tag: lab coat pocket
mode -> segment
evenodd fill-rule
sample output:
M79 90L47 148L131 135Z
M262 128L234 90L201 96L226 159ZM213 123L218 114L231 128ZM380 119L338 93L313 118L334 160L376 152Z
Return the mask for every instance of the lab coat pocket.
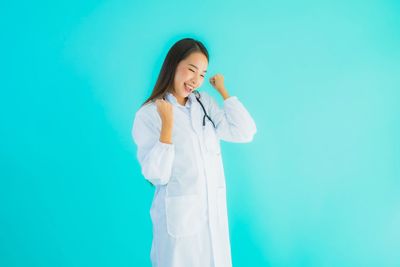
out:
M218 220L221 227L227 227L228 216L227 212L226 193L226 188L224 187L218 187L217 190L217 200Z
M204 143L207 151L211 154L220 155L220 147L219 140L216 133L215 129L211 123L208 123L203 129L203 133Z
M196 234L200 228L200 224L201 222L199 218L200 210L200 199L198 195L185 195L181 196L169 196L165 198L166 216L167 230L170 235L176 238L188 236Z

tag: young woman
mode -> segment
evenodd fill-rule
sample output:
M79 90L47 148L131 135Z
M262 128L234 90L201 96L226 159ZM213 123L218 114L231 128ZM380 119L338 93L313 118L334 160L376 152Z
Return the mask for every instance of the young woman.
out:
M143 176L155 186L155 193L150 211L153 227L153 239L150 256L153 267L231 267L231 255L227 213L225 180L219 140L234 142L250 142L256 132L256 126L251 116L236 96L230 96L224 85L224 77L219 73L209 79L210 83L220 94L225 101L222 109L208 93L195 91L203 84L209 61L208 52L202 43L188 37L175 43L170 49L163 63L159 76L152 93L135 115L132 131L132 135L137 147L137 155Z

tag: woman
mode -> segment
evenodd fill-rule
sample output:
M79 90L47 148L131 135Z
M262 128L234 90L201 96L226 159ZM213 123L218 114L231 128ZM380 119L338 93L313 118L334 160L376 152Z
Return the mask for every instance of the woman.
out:
M153 267L231 267L231 256L227 213L225 180L220 148L219 140L234 142L251 142L256 131L255 123L248 112L236 96L230 96L224 85L224 77L220 74L215 75L209 79L212 86L220 93L224 100L224 105L221 109L208 93L196 91L203 83L209 60L208 52L202 43L188 37L175 43L169 51L163 63L158 79L151 95L136 113L131 134L137 146L137 155L142 171L143 176L155 186L155 193L150 211L153 227L153 241L150 255Z

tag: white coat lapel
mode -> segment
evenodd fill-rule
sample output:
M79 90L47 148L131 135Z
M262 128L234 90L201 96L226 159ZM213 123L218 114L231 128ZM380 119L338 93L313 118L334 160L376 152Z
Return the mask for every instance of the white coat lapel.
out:
M190 116L191 114L191 120L192 126L196 134L200 136L202 135L202 123L201 116L202 110L199 103L198 103L194 94L195 93L191 93L189 96L190 99L192 104L191 105Z

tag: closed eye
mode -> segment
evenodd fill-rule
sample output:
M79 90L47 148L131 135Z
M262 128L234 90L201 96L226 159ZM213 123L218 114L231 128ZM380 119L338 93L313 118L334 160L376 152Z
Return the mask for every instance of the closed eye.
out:
M199 75L204 78L206 76L204 75ZM195 72L195 71L189 68L190 71Z

